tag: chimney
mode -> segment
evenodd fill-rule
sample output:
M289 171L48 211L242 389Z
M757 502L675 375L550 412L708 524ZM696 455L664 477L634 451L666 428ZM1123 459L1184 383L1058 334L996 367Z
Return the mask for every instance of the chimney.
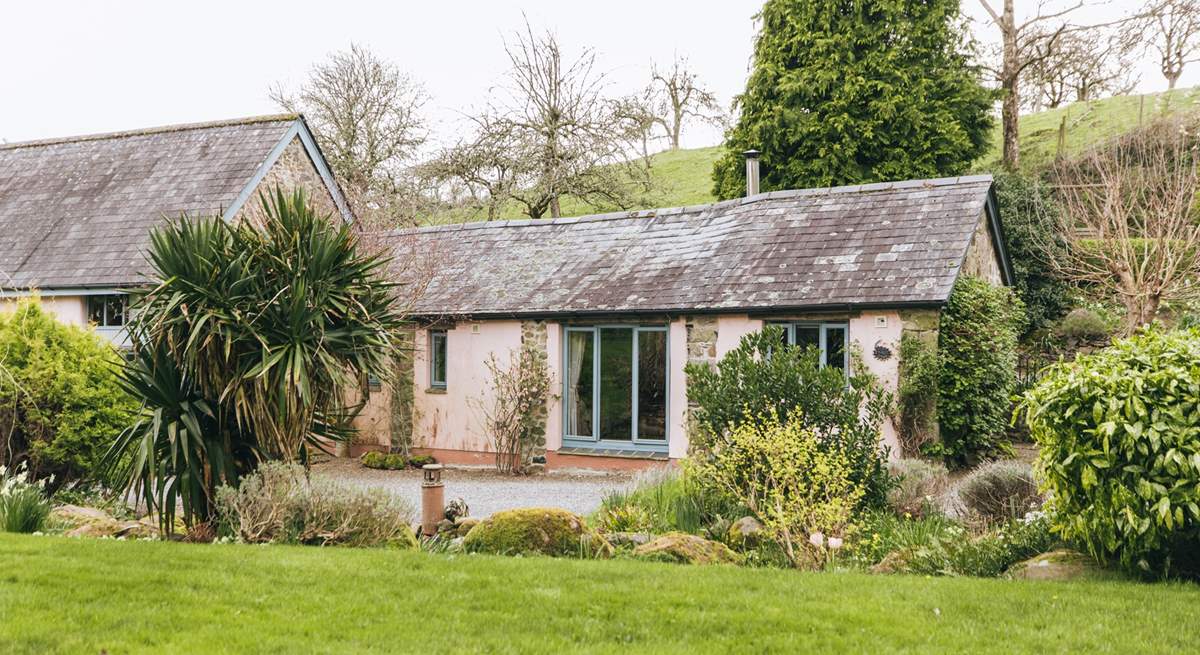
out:
M759 193L760 174L759 173L759 159L760 151L752 149L743 152L746 162L746 193L747 197L755 195Z

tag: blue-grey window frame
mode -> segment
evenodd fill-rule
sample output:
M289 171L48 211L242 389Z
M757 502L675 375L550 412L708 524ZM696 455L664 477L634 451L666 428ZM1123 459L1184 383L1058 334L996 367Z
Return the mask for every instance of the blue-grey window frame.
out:
M651 452L668 452L671 438L671 404L670 400L671 342L669 326L658 324L620 323L597 324L564 326L561 351L562 388L561 392L562 438L563 446L599 449L631 450ZM600 349L599 331L604 328L631 329L633 336L631 393L632 397L631 440L602 440L599 435ZM664 402L665 408L664 437L660 439L639 439L638 434L638 360L639 332L652 332L665 333L665 369ZM570 397L568 377L570 337L570 332L584 332L592 334L593 363L592 406L592 436L568 434Z
M818 328L819 339L820 361L822 367L827 365L828 330L841 328L844 332L843 351L843 364L842 368L846 375L850 375L849 349L850 341L849 322L827 321L793 321L772 323L785 329L788 345L796 345L796 327L813 328Z
M444 329L429 329L427 335L429 350L429 385L431 388L442 389L447 389L447 379L437 380L435 376L437 351L434 345L435 336L440 336L445 343L446 358L448 355L448 331ZM446 369L445 378L448 378L449 369L447 364L444 368Z

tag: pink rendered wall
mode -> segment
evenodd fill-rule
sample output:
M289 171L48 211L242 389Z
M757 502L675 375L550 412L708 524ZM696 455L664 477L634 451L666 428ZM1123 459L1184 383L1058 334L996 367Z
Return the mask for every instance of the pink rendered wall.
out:
M413 444L419 447L475 451L492 451L481 414L480 403L491 403L488 369L485 364L493 353L502 366L508 366L509 351L520 349L521 325L520 321L485 321L476 323L461 322L447 332L447 385L444 393L430 389L429 381L428 330L420 330L415 337L414 372L415 379L414 396L415 417Z
M61 322L82 327L86 326L85 305L83 296L46 296L38 298L43 309L51 313ZM11 311L15 305L21 298L6 298L0 300L0 311Z
M415 342L414 368L415 382L414 404L416 411L414 442L418 447L470 451L492 451L479 408L480 402L490 402L489 378L485 363L492 354L505 366L508 362L508 352L520 349L522 330L521 321L482 321L477 323L462 322L448 331L448 379L445 393L430 391L426 330L418 331ZM849 321L851 344L862 356L863 364L891 390L896 390L898 349L902 324L896 311L867 312ZM684 367L688 359L686 318L670 321L668 350L669 384L668 412L669 454L672 458L686 457L688 448L686 433L687 397ZM562 355L562 326L557 323L545 323L548 364L551 376L552 397L548 404L546 449L554 452L561 447L562 434L561 377ZM736 346L744 335L761 329L764 321L743 315L718 316L716 350L719 358ZM897 451L895 427L888 420L882 428L884 442ZM891 351L891 356L881 359L875 353L877 344Z
M902 332L902 322L897 311L872 311L863 312L860 316L849 321L850 338L852 351L857 350L866 369L878 378L889 391L895 393L898 383L899 346ZM895 426L890 418L885 420L881 428L883 443L891 448L891 459L899 458L899 444ZM881 359L882 350L890 351L890 355ZM877 355L875 351L877 346L881 347L881 352Z

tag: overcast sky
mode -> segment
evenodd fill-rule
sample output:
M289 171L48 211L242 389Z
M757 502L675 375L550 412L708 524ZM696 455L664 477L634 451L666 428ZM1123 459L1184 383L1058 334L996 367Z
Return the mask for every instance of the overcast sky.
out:
M570 53L588 45L596 50L599 69L609 72L613 93L633 92L646 83L650 61L669 62L677 52L690 58L692 67L725 103L744 88L756 26L753 20L762 0L673 1L649 0L580 3L548 0L456 2L260 2L251 0L191 2L43 1L2 3L0 11L5 36L0 41L0 140L15 141L237 117L277 112L266 93L273 84L298 85L313 62L355 41L394 63L424 84L432 99L425 111L440 140L452 139L461 112L479 105L505 69L501 39L522 25L522 11L534 26L553 28ZM1166 84L1148 56L1143 68L1141 91L1163 90ZM696 127L685 135L685 147L719 143L718 131ZM1088 12L1088 17L1114 16L1139 2L1115 0ZM1181 87L1200 82L1200 64L1185 70ZM964 0L964 9L973 17L984 18L978 0ZM1035 0L1017 0L1018 13L1033 10ZM991 39L991 29L979 33Z

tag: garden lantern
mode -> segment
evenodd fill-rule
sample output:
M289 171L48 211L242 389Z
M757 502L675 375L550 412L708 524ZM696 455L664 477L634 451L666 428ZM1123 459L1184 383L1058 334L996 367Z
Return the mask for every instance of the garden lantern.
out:
M439 521L444 517L444 484L442 480L443 464L429 464L422 467L423 476L422 487L422 534L430 538L437 534Z

